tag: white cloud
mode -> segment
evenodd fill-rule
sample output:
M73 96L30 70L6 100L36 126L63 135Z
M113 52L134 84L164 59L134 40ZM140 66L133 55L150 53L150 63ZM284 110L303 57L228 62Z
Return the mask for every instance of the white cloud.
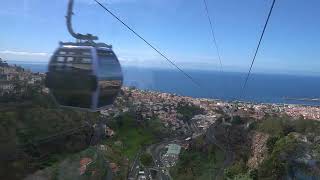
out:
M175 68L161 56L151 52L144 52L140 53L132 52L134 53L126 52L119 52L118 55L119 61L120 61L122 65L132 66L147 67L169 68ZM183 69L202 69L215 70L219 70L220 66L218 60L211 57L203 56L182 56L176 55L172 56L168 55L169 58L178 66Z
M32 60L41 61L48 61L50 56L51 56L51 53L43 52L31 52L25 51L7 50L2 50L4 51L0 51L0 57L6 60L11 60L28 61L34 61Z
M51 55L49 53L41 52L31 52L19 51L3 50L5 51L0 51L0 55L12 55L27 56L42 56L46 57Z

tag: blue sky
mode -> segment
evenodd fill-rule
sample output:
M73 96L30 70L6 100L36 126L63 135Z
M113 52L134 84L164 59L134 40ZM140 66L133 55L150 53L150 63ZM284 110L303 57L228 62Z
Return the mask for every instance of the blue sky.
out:
M203 0L100 0L116 14L180 66L185 69L194 68L198 69L219 70L219 63L216 50L213 46L208 22L204 9ZM320 25L319 21L320 15L320 0L277 0L273 13L254 67L253 72L275 73L320 74ZM0 57L10 60L21 60L33 62L47 62L51 54L57 47L59 41L73 41L67 31L65 24L65 19L67 0L0 0ZM268 0L207 0L211 17L214 22L214 26L216 37L221 53L223 68L227 71L248 71L255 48L272 1ZM100 7L91 0L75 0L74 30L83 33L89 32L99 36L100 41L112 44L116 53L123 65L132 65L144 67L153 66L167 68L171 67L168 63L114 19L103 11Z

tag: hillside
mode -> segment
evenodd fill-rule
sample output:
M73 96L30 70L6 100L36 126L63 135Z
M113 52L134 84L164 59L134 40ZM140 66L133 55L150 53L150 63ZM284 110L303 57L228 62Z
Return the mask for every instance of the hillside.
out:
M99 179L112 175L114 179L123 179L132 174L138 158L142 153L142 163L151 166L156 166L157 159L147 151L148 147L163 143L167 144L173 140L179 142L183 147L176 163L170 169L171 176L175 179L255 179L310 179L320 177L320 121L316 115L319 111L319 107L314 107L290 105L257 104L234 102L226 102L210 99L185 97L172 94L142 90L131 87L124 87L113 106L100 112L92 113L71 109L60 108L54 101L43 84L45 74L33 73L16 66L10 66L3 62L1 63L0 124L2 161L0 170L1 179L20 179L35 172L33 175L53 179L61 176L68 169L70 178L79 177L86 179L94 178ZM79 174L82 160L88 161L89 165ZM99 137L94 136L98 131Z
M97 121L98 114L87 113L79 111L67 109L62 109L57 105L49 94L43 84L44 75L27 71L20 67L16 66L10 66L2 62L0 68L1 81L0 106L0 147L1 155L0 171L1 179L18 179L35 170L48 166L62 158L67 154L82 150L88 147L88 139L92 133L91 129L87 127L87 121Z
M233 163L225 169L225 177L228 179L237 179L241 178L250 179L285 179L289 178L298 179L304 179L320 177L319 131L320 125L319 121L299 119L293 119L289 117L272 116L256 121L253 119L244 119L239 123L223 124L212 126L212 130L206 132L207 140L210 141L210 137L214 136L219 143L223 145L224 148L233 153Z

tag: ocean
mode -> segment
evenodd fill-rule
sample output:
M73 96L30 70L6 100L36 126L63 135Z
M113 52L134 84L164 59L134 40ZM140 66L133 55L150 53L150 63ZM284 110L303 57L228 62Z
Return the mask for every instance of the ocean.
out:
M140 89L158 91L172 93L185 96L209 98L220 99L226 101L240 100L245 101L259 103L275 103L300 104L318 106L320 102L312 101L289 100L286 98L306 98L308 99L320 97L320 77L312 76L302 76L270 74L251 74L244 96L242 96L242 87L246 74L238 72L222 72L212 71L190 70L186 71L202 86L200 88L194 84L182 74L176 70L170 69L142 68L123 66L123 69L125 86L134 86ZM43 63L32 63L19 61L13 62L9 62L9 64L16 64L21 66L34 72L47 72L47 64Z

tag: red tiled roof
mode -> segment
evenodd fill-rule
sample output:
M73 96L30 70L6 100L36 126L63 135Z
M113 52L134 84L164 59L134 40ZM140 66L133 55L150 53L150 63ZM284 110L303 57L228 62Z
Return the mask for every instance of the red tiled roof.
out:
M87 158L82 158L80 161L80 166L85 166L92 162L92 159L90 158L85 157Z

